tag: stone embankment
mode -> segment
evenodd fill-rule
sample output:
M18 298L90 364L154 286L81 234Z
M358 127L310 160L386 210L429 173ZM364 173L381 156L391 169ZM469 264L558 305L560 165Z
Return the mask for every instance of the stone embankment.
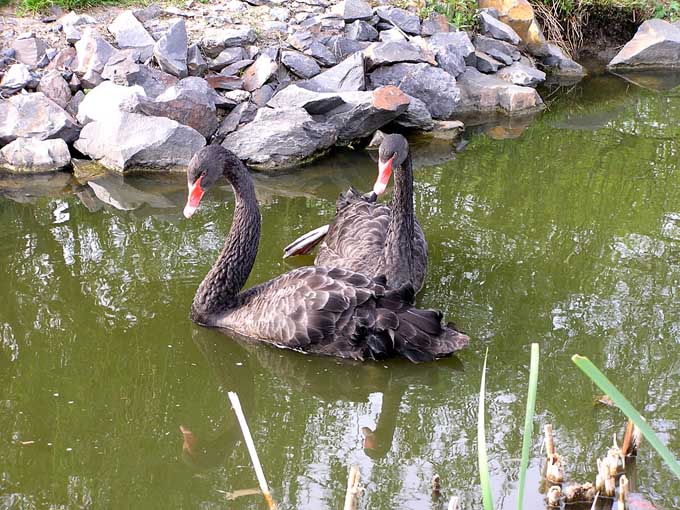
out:
M543 38L528 3L515 0L511 9L496 0L480 11L478 34L459 31L438 13L421 20L416 13L387 4L373 8L363 0L346 0L333 5L324 0L281 1L231 0L223 4L162 8L154 5L138 10L108 11L96 17L72 12L29 24L25 18L10 18L0 58L0 166L13 171L50 171L70 166L70 157L89 158L112 170L182 168L194 153L207 143L221 143L254 168L272 170L292 167L313 159L335 145L346 145L369 138L377 129L430 131L451 128L451 121L488 113L521 114L541 108L542 99L534 88L546 79L546 73L582 77L584 69Z

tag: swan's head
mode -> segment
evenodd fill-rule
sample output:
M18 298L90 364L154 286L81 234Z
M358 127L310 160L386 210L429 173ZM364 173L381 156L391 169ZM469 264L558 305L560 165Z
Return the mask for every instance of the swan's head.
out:
M236 157L226 149L219 145L209 145L198 151L191 159L187 168L188 199L184 211L184 216L189 219L197 209L205 192L215 185L224 174L231 160Z
M409 148L407 140L402 135L396 134L390 134L385 136L379 148L379 162L378 160L379 172L378 177L373 188L374 193L380 195L385 192L391 176L393 168L400 168L409 155Z

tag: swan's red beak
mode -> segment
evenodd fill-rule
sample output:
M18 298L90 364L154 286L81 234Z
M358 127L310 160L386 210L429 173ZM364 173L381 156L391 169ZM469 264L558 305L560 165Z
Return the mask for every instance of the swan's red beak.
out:
M202 177L201 175L194 183L193 185L189 185L189 193L187 202L185 207L183 213L186 218L190 218L194 213L198 207L205 191L200 185Z
M379 174L377 179L374 185L373 190L378 196L384 193L386 189L390 179L392 171L392 167L394 156L386 161L379 160Z

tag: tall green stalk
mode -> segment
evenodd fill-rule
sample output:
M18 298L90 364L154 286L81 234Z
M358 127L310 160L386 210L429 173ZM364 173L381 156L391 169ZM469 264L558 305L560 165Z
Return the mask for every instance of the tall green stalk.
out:
M531 346L530 368L529 383L525 417L521 462L519 474L519 486L517 508L523 510L523 503L527 470L529 462L529 456L533 432L533 422L535 410L539 368L539 345L533 342Z
M662 443L658 437L640 414L624 396L590 360L586 357L578 355L573 355L572 360L602 391L606 393L629 419L633 421L647 440L668 465L676 477L680 479L680 465L668 448Z
M483 504L485 510L493 510L493 498L491 488L488 462L486 446L485 429L485 381L488 352L487 348L484 361L480 389L478 411L478 428L477 432L478 446L478 462L481 490L482 490Z

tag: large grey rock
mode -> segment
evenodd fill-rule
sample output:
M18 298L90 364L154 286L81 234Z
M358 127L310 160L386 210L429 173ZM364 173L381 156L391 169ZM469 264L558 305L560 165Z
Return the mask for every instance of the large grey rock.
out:
M210 70L219 72L226 67L238 61L246 60L246 54L243 48L239 47L229 47L221 51L218 56L213 59L208 66Z
M374 41L378 40L379 33L376 29L365 21L358 20L346 26L345 31L345 35L350 39L358 41Z
M427 40L427 46L434 55L437 62L440 67L455 77L459 76L465 69L466 64L470 65L474 63L475 58L474 53L475 49L466 32L440 32L435 34Z
M309 56L313 57L323 65L330 66L337 64L337 58L327 47L314 37L314 36L309 30L297 30L290 35L287 41L294 48Z
M510 66L504 68L499 71L497 76L502 79L513 84L522 86L535 87L545 81L546 77L545 73L533 67L523 64L519 62L515 62Z
M267 170L289 168L306 162L313 156L333 145L337 137L336 129L331 124L316 122L303 108L268 109L261 108L253 121L227 136L222 145L230 150L252 167Z
M69 103L65 109L68 113L74 117L76 117L79 109L80 104L81 104L85 97L85 95L82 90L78 90L73 96L69 102Z
M70 25L78 27L80 26L96 24L97 23L96 19L91 16L83 14L78 15L74 11L70 11L69 13L61 17L57 20L59 24L64 25Z
M434 12L421 22L421 36L431 36L439 32L448 32L455 31L455 27L452 27L445 15Z
M364 50L370 43L363 41L356 41L343 36L331 36L324 44L332 53L336 57L336 61L340 61L352 54Z
M510 65L514 61L519 60L521 55L518 49L514 46L508 43L495 39L481 35L477 35L474 39L474 45L476 49L489 55L506 65Z
M320 67L314 59L299 52L295 51L283 51L281 55L281 62L292 72L296 75L304 79L312 78L321 72Z
M320 92L302 88L299 82L290 85L277 93L272 97L268 103L269 106L275 109L296 108L303 108L309 113L313 115L320 115L325 114L341 105L346 104L339 92Z
M366 59L366 67L368 71L379 66L405 62L426 62L427 58L417 46L407 42L383 42L372 44L364 50L364 55Z
M373 18L373 11L369 4L364 0L342 0L332 8L332 12L340 15L348 24L356 20L365 20Z
M227 66L221 70L220 75L228 77L236 77L238 78L244 69L251 65L255 61L248 59L239 60Z
M154 44L153 53L161 70L182 79L188 75L187 59L188 47L188 42L186 28L184 19L180 19L172 24L166 33Z
M476 57L475 66L480 72L487 74L491 74L495 73L505 65L484 52L476 51L475 54ZM463 68L463 72L466 70Z
M322 92L357 91L365 89L365 81L364 58L361 53L355 53L344 60L335 66L300 84L303 87L312 90Z
M155 41L131 11L125 11L116 17L112 23L108 26L108 30L114 35L117 44L120 49L132 48L140 51L140 60L145 61L151 57Z
M521 41L521 39L514 29L492 16L487 12L481 11L479 18L480 26L482 34L487 35L495 39L507 42L514 45L518 45Z
M71 47L67 47L59 51L55 57L48 66L47 70L73 71L76 63L77 57L75 48Z
M538 109L542 106L542 101L535 89L528 87L523 87L511 84L493 75L484 75L474 68L468 67L465 73L457 80L461 90L461 101L457 113L472 113L500 111L510 114L520 113Z
M66 41L70 44L74 44L81 39L81 33L79 29L75 26L71 25L63 25L62 30L64 34Z
M382 19L398 27L405 32L409 34L416 35L420 35L420 21L417 15L400 8L389 6L383 6L376 8L376 14Z
M368 76L372 87L388 85L395 85L408 95L419 99L425 103L433 118L440 119L449 118L457 109L460 98L460 91L453 76L445 71L424 63L416 64L403 63L379 68Z
M92 76L94 74L100 75L109 59L117 50L107 42L99 35L95 29L88 27L84 32L82 37L75 45L77 56L74 70L82 77L86 76L93 81L97 78Z
M63 77L61 72L53 70L44 74L39 83L37 91L41 92L51 99L62 108L66 108L72 98L70 86Z
M207 29L201 39L199 44L207 56L213 58L217 57L222 50L228 47L239 46L243 46L247 44L253 44L256 39L256 33L250 26L242 25L234 28L224 29L219 29L211 28Z
M543 58L541 63L550 71L550 74L558 76L580 77L586 74L585 69L579 64L567 56L565 54L560 48L552 44L547 44L546 48L547 48L548 55Z
M78 137L80 127L72 116L42 93L36 93L16 95L5 101L0 101L0 144L5 144L22 137L33 137L41 140L61 138L70 143Z
M207 71L208 67L207 63L202 54L198 44L193 44L187 48L187 66L189 75L194 76L203 76Z
M407 40L402 31L396 28L385 30L380 31L379 36L379 42L406 42Z
M660 19L651 19L644 22L638 29L635 35L607 65L611 68L675 68L680 67L680 28L676 25Z
M409 97L410 102L405 112L395 119L394 124L407 129L415 129L428 131L432 129L434 125L434 122L428 109L424 102L414 97Z
M221 142L230 133L236 130L241 121L243 114L248 107L248 103L244 102L234 107L234 108L223 120L215 134L215 139Z
M133 111L136 106L146 98L146 94L143 88L137 85L128 87L116 84L110 81L104 81L88 93L80 104L78 110L77 118L82 126L94 121L99 121L106 122L107 119L113 117L121 111Z
M16 52L14 56L15 60L32 68L36 68L43 58L47 49L47 44L41 39L34 37L27 37L14 40L11 47Z
M147 96L152 98L156 97L162 93L169 87L174 85L179 81L176 77L158 70L149 66L138 64L129 58L123 52L118 52L111 57L102 71L101 76L104 80L109 80L119 85L128 86L138 85L143 88Z
M195 152L206 144L204 137L194 129L164 117L150 117L135 113L121 112L105 120L92 122L85 126L75 144L76 149L98 161L107 168L122 172L133 167L148 167L156 169L184 169Z
M261 54L246 70L243 75L243 89L250 92L257 90L273 77L279 67L276 62L266 54Z
M0 151L5 161L1 166L13 172L22 173L36 173L58 171L69 165L71 159L67 144L63 139L56 139L42 140L35 138L18 138L4 146Z
M35 79L27 65L22 63L18 63L11 65L4 75L0 84L0 91L7 96L15 93L32 83Z

